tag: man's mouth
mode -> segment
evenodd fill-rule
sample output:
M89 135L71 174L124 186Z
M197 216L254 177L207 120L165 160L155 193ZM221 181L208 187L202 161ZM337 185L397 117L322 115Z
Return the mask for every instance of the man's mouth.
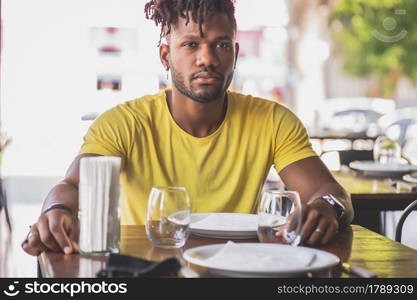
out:
M218 77L204 77L200 76L202 77L196 77L193 81L199 84L209 84L213 83L220 80L219 79Z
M212 73L199 73L201 74L197 74L194 78L193 76L193 81L194 81L199 84L211 84L217 81L219 81L221 80L220 76L217 75Z

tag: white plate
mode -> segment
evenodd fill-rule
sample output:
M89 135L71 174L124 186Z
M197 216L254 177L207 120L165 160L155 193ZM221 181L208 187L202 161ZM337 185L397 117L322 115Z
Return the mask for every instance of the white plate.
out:
M193 235L204 237L229 239L250 239L257 238L257 228L258 216L254 214L226 213L197 213L195 214L191 214L190 230Z
M338 257L325 251L303 247L294 247L287 245L268 243L239 243L237 247L244 247L249 251L240 254L240 259L245 259L245 255L251 256L245 260L252 263L249 265L240 263L235 265L222 265L209 260L217 253L224 248L226 244L219 244L197 247L186 250L183 254L183 258L188 262L208 269L213 274L232 277L282 277L297 276L337 265L340 261ZM266 255L271 257L272 261L276 260L276 263L265 264L257 267L253 260L257 253L262 257ZM293 261L294 263L288 265L288 261ZM305 257L304 261L300 260L300 257Z
M403 180L407 182L413 183L417 183L417 174L414 175L414 173L412 174L407 174L403 176Z
M383 164L373 161L354 161L349 164L349 167L355 170L362 171L365 175L376 176L399 176L413 171L417 171L417 166L402 164L397 163Z

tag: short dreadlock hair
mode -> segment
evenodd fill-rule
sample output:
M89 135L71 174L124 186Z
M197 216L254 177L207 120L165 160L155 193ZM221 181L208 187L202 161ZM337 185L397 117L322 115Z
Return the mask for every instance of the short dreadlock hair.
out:
M160 40L170 34L172 25L176 25L180 16L186 19L186 26L190 21L190 17L188 13L189 11L193 22L199 24L200 35L203 36L202 26L204 22L205 17L210 16L214 13L225 13L232 22L232 23L236 31L235 6L235 0L152 0L145 4L145 8L144 11L147 19L153 20L155 22L156 26L161 25L160 39L158 45L162 44Z

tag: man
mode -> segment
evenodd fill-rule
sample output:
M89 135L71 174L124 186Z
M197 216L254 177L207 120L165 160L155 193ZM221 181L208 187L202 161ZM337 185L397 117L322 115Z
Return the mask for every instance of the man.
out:
M159 47L161 63L171 72L173 87L155 95L150 95L119 105L101 115L93 124L84 138L80 153L70 167L64 180L52 189L45 201L43 211L37 222L31 226L31 232L23 246L24 250L35 256L46 250L70 252L78 251L76 242L78 231L76 213L78 206L79 162L82 157L98 155L118 156L122 158L121 184L122 188L122 224L144 224L148 194L152 186L178 185L186 187L191 198L194 212L228 212L255 213L256 201L270 167L273 163L288 188L299 192L303 203L304 221L301 241L309 245L324 244L330 241L337 231L351 222L353 215L350 199L344 190L335 180L311 148L305 129L297 118L287 109L277 103L227 91L232 79L239 48L236 42L236 25L233 2L229 0L152 0L145 5L146 17L161 25L161 38L166 37L167 43Z

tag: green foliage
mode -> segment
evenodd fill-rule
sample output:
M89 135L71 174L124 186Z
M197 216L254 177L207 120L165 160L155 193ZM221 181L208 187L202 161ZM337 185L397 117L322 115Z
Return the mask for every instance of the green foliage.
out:
M395 83L402 74L408 77L415 83L417 82L417 0L340 0L331 15L330 20L332 35L337 47L338 52L342 55L344 62L344 70L351 75L362 77L376 76L383 82L389 90L395 89Z

